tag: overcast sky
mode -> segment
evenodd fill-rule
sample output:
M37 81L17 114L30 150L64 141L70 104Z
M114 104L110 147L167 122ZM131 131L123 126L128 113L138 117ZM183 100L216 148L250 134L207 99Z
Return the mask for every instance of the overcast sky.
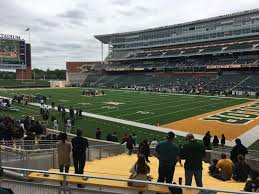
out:
M0 7L0 33L16 34L28 41L28 33L24 31L28 26L31 30L32 58L33 68L49 69L56 69L54 68L65 69L65 61L95 61L101 59L101 47L100 42L93 37L93 35L136 30L173 24L195 20L250 9L259 8L259 0L161 0L64 0L1 0Z

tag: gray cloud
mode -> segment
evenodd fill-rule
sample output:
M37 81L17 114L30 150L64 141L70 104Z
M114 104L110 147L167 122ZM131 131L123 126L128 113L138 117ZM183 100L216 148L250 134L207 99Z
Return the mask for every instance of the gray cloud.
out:
M59 14L58 15L58 16L63 18L74 19L74 20L77 19L85 19L86 17L86 16L85 12L81 10L76 9L74 10L67 10L66 12Z
M100 60L101 56L100 42L92 36L96 34L103 34L156 27L200 19L258 7L258 0L219 0L215 1L201 0L151 0L147 1L127 0L96 0L92 1L78 0L48 0L42 1L28 0L24 1L12 0L1 0L0 12L1 24L0 32L3 33L17 34L28 41L28 33L24 31L29 26L31 30L32 59L33 67L45 69L48 68L65 68L65 62L70 60L91 61ZM107 52L107 48L105 45L104 56Z

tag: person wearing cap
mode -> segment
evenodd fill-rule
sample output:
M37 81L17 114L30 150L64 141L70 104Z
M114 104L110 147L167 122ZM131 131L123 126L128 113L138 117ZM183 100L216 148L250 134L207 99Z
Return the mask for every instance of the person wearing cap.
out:
M161 182L172 183L176 164L179 159L179 149L175 143L174 144L175 135L173 132L169 132L165 141L159 142L157 146L156 145L155 153L159 161L158 177L158 181L156 182Z
M202 179L202 165L203 157L204 159L206 153L205 150L205 146L197 141L195 139L193 134L188 134L186 137L186 139L187 143L183 145L182 149L181 150L181 158L185 159L185 165L184 163L185 173L185 184L191 186L193 175L195 178L196 184L198 187L202 187L203 186Z

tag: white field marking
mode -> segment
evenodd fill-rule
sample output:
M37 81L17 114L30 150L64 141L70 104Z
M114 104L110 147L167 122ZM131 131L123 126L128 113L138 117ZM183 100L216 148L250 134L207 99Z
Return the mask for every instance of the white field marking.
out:
M90 105L90 103L86 103L82 102L83 103L76 103L79 105Z
M112 105L116 106L125 104L126 103L116 102L111 101L109 102L102 102L105 104Z
M136 109L149 107L162 105L163 104L169 104L173 103L175 104L176 102L178 103L187 101L191 101L188 99L184 99L186 100L178 100L178 102L176 99L176 101L169 103L171 102L162 102L164 103L153 104L149 101L148 100L149 105L144 105L143 102L141 106L133 106L135 107L130 106L130 108L126 108L126 110L124 107L123 111L125 111L133 109L133 110ZM108 111L102 112L102 114L111 113L118 111L118 110L114 111ZM169 106L172 107L178 106L180 105L173 105L175 106ZM161 108L159 109L165 109L163 108L165 107ZM155 109L150 109L153 110L157 110ZM128 114L130 115L133 113ZM183 105L185 104L180 104Z
M110 109L108 110L112 109L116 109L118 107L110 106L104 106L101 108L106 109Z
M63 102L67 102L71 100L57 100Z
M151 114L155 114L153 112L141 111L137 111L136 114L140 114L144 115Z
M111 117L101 115L85 112L83 112L82 115L88 117L99 119L122 124L137 127L147 129L160 132L168 133L168 132L173 130L176 135L183 136L185 136L189 133L187 132L181 131L173 129L162 127L158 127L153 125L141 123L138 122L125 120ZM235 145L234 139L233 141L226 140L226 144L227 146L231 146ZM194 134L196 139L202 140L204 135ZM40 104L38 103L28 103L31 105L40 107ZM250 146L253 142L254 144L253 140L249 142ZM246 141L244 141L244 145L247 146L246 143ZM69 112L69 109L66 109L66 112ZM242 141L242 134L241 136L240 135ZM57 110L57 107L54 108ZM157 135L158 137L160 136L158 135ZM235 99L237 98L232 98ZM33 111L35 112L34 109Z
M193 110L199 108L205 107L207 106L211 106L207 104L205 105L199 106L191 108L179 110L180 111L176 111L162 114L153 116L151 117L144 118L136 120L136 121L140 121L149 119L158 117L171 114L173 113L173 114L181 112L184 112L189 110ZM226 103L227 102L222 101L218 103L213 103L213 105Z
M237 138L240 138L242 142L245 146L249 146L251 145L259 139L259 125L256 126L242 134Z
M122 119L105 116L91 113L86 112L82 112L83 117L84 116L98 119L108 121L122 124L136 127L141 128L147 129L155 131L167 133L173 130L176 135L183 136L185 136L189 133L187 132L181 131L169 128L162 127L160 126L156 126L148 124L140 123L135 121L131 121ZM234 141L232 141L226 140L226 145L228 146L232 146L234 145ZM194 134L196 139L202 140L204 135ZM30 105L32 105L40 107L40 104L38 103L30 103ZM65 109L67 113L68 111L69 113L69 109ZM57 108L58 107L54 108L57 109Z
M171 108L179 107L180 106L184 106L189 104L194 105L192 104L197 104L192 102L191 103L187 103L177 104L172 106L168 106L154 109L150 109L150 111L154 111L166 109ZM128 113L130 114L119 115L122 117L127 116L134 115L137 113ZM186 101L191 101L189 100L183 100ZM147 107L149 106L145 106L143 107ZM200 100L199 103L201 103ZM204 102L203 100L202 102Z

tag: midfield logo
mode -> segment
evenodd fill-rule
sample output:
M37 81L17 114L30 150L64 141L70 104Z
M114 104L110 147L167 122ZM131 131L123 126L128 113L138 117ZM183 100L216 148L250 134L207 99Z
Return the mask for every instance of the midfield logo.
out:
M242 125L247 124L259 118L259 103L255 103L255 104L233 109L228 111L219 113L205 118L202 118L202 120L209 121L216 121L222 123L231 124Z

